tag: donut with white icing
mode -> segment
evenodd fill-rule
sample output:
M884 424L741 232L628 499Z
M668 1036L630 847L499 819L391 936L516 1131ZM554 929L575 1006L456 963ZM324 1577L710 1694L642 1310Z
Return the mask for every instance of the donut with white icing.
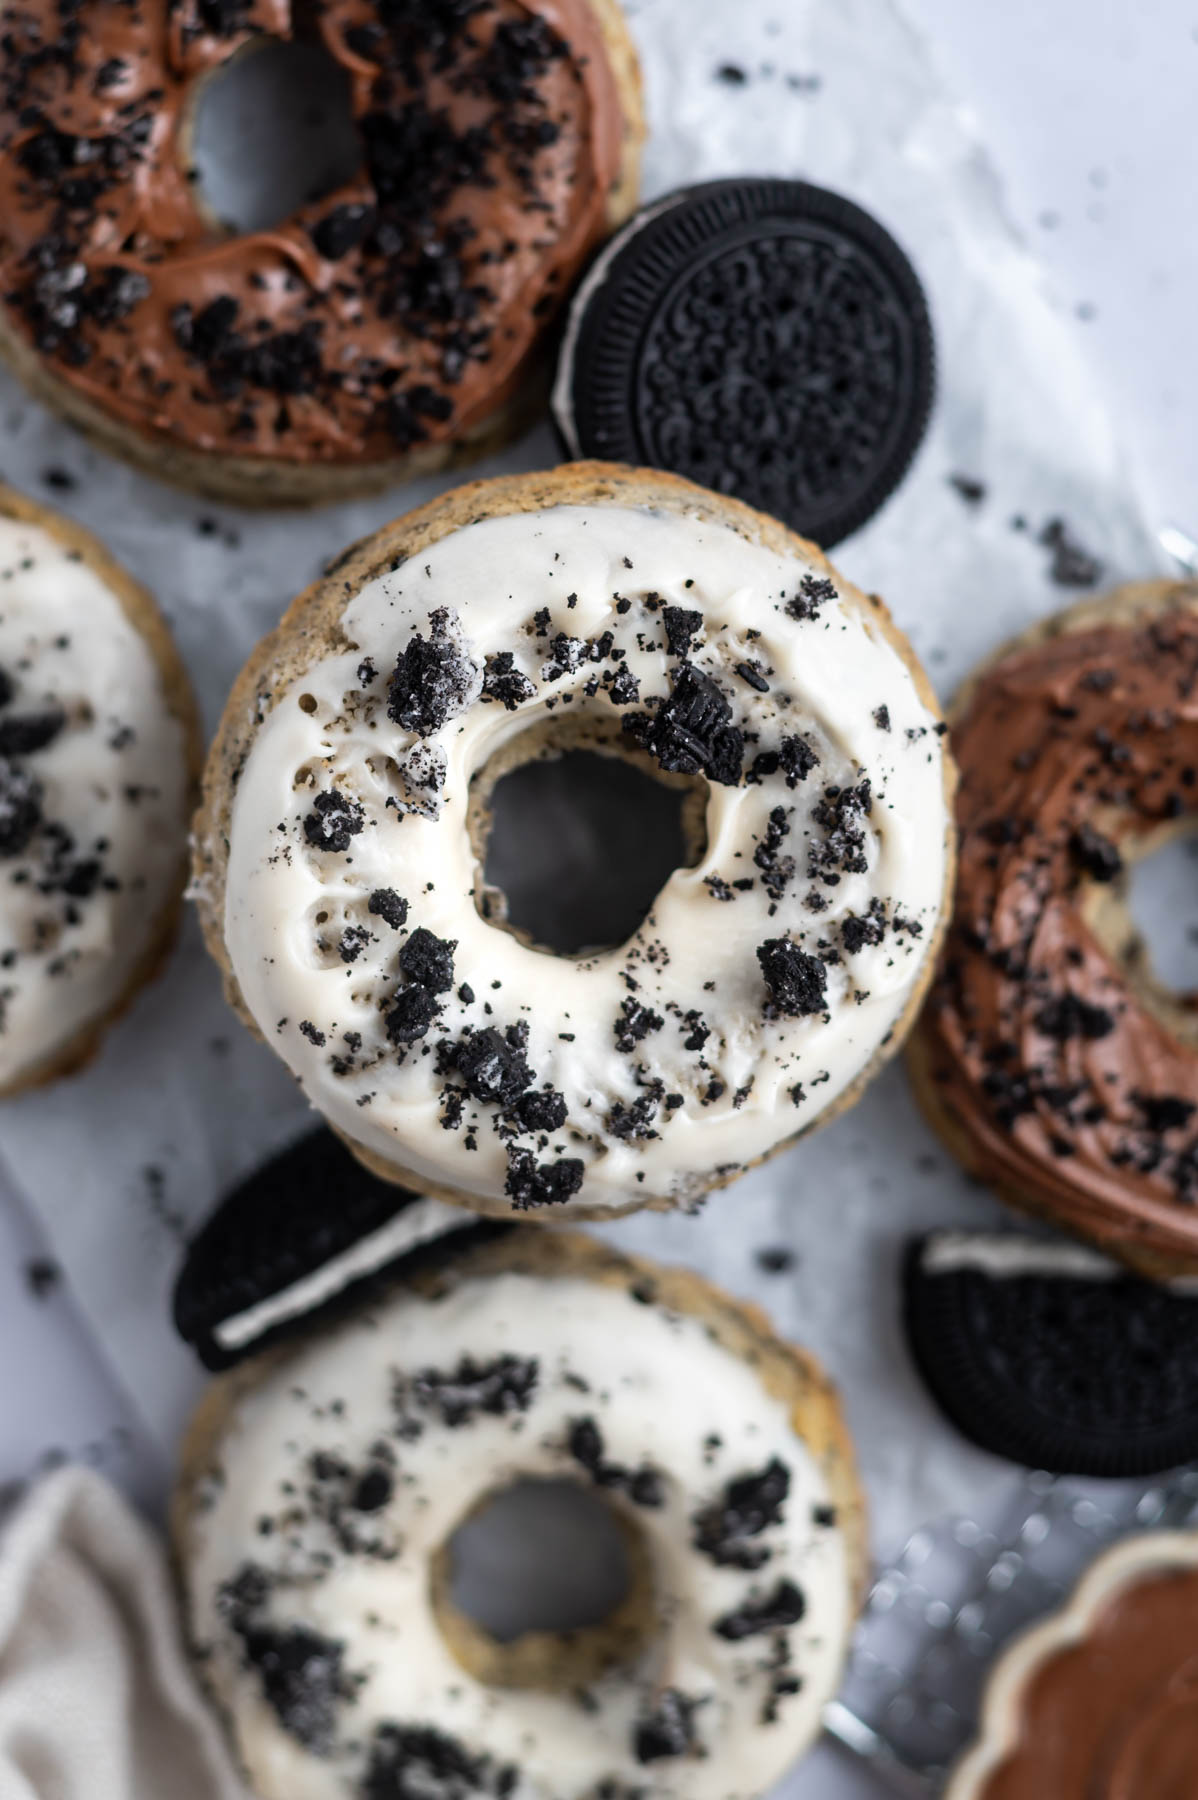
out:
M765 516L666 474L585 464L462 488L357 545L293 606L238 679L210 759L197 831L196 883L202 919L236 1006L286 1060L312 1102L370 1166L412 1187L500 1215L536 1207L588 1217L691 1202L845 1105L901 1039L930 972L951 873L950 770L932 690L882 605L839 578L816 549ZM496 771L556 745L591 744L695 789L703 825L691 865L675 870L631 939L596 953L555 957L505 930L482 888L478 818Z
M90 1060L104 1031L161 964L175 936L186 872L187 829L200 757L198 722L184 669L158 608L91 536L70 522L7 488L0 488L0 1095L8 1096L73 1071Z
M747 1800L768 1788L819 1731L821 1708L836 1689L863 1570L863 1520L850 1449L834 1394L811 1359L772 1337L761 1314L740 1307L690 1273L623 1259L579 1234L515 1231L415 1278L336 1328L246 1365L215 1383L188 1435L173 1515L179 1566L197 1662L259 1800L313 1800L432 1791L527 1800L573 1800L604 1792L656 1800ZM631 1590L610 1620L565 1636L533 1631L501 1645L454 1606L447 1541L482 1501L520 1481L565 1479L587 1486L613 1510L630 1544Z

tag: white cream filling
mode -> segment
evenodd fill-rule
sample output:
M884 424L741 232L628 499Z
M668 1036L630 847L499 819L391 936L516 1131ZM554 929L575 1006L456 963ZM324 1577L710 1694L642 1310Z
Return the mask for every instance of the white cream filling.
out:
M405 1169L414 1185L444 1183L473 1196L502 1198L509 1165L495 1107L468 1102L460 1129L442 1127L445 1079L436 1048L472 1028L524 1026L534 1081L564 1095L569 1116L547 1145L519 1138L543 1160L579 1158L585 1173L577 1204L615 1209L656 1198L685 1200L807 1127L848 1088L896 1024L919 977L938 918L944 878L946 817L940 737L905 664L874 622L834 597L806 621L784 610L814 566L693 516L614 506L559 509L476 522L367 585L344 608L346 646L271 697L233 801L225 922L228 952L244 1001L325 1117L368 1150ZM529 726L591 712L610 722L669 692L676 659L666 655L661 618L646 595L705 615L690 661L719 686L748 742L744 768L790 733L808 739L820 766L791 788L780 773L754 784L708 785L705 852L698 866L674 871L641 929L623 946L582 960L539 953L481 917L473 902L475 867L465 825L471 775ZM388 719L385 690L397 657L441 608L477 665L506 650L537 688L515 711L476 700L423 740ZM453 984L427 1037L403 1053L387 1041L384 1015L399 986L398 951L417 926L456 943ZM830 948L823 1013L769 1018L757 946L781 936L813 955ZM866 778L872 782L873 810L862 820L865 868L825 885L807 873L828 835L816 816L827 791ZM334 788L364 808L364 827L338 855L311 846L303 828L317 794ZM775 903L753 860L774 808L783 807L796 871ZM608 630L626 657L543 678L554 633L592 642ZM921 930L846 950L841 928L877 901ZM608 1127L614 1109L641 1101L648 1081L683 1103L656 1109L651 1137L619 1137ZM615 1023L631 983L664 1024L626 1053L616 1049ZM603 690L587 699L587 681L621 667L639 678L640 702L617 710ZM410 906L404 930L394 931L366 908L377 888L395 889ZM413 754L446 770L440 795L416 788L404 770ZM358 957L346 964L337 949L346 928L367 933ZM745 662L768 671L769 692L757 693L736 671ZM728 902L715 898L707 878L753 884ZM700 1052L685 1047L696 1011L711 1033ZM548 636L535 636L529 622L542 607L550 613ZM357 670L369 656L379 677L363 691Z
M311 1313L346 1289L352 1282L383 1269L399 1256L455 1231L477 1225L476 1215L433 1199L423 1198L404 1205L390 1220L311 1273L217 1325L212 1336L218 1346L227 1351L240 1351L271 1329Z
M1038 1276L1094 1281L1124 1279L1130 1274L1126 1266L1080 1245L1029 1238L1010 1233L989 1235L960 1232L937 1233L924 1245L919 1262L924 1273L937 1276L971 1269L996 1279ZM1179 1277L1164 1283L1175 1293L1198 1293L1198 1277Z
M112 1006L129 980L179 873L185 846L187 783L183 729L169 711L162 678L149 648L99 574L40 527L0 517L0 666L15 686L0 721L58 706L66 717L64 727L45 749L13 759L41 788L42 826L19 853L0 857L0 1083L13 1082L51 1059ZM60 828L70 835L69 864L98 860L103 875L85 896L46 891L47 867Z
M519 1769L518 1800L583 1800L608 1779L655 1797L732 1800L765 1792L819 1729L820 1710L838 1682L850 1619L846 1548L839 1525L817 1521L829 1493L816 1461L749 1365L713 1341L701 1320L637 1302L626 1290L575 1278L541 1279L511 1273L466 1282L439 1301L402 1295L303 1347L240 1400L224 1441L208 1508L197 1515L186 1573L195 1638L256 1790L273 1800L331 1800L356 1787L378 1726L431 1726L476 1754ZM589 1479L566 1448L570 1429L582 1417L595 1421L606 1459L633 1470L649 1465L662 1476L663 1505L638 1506L608 1489L642 1535L651 1558L657 1603L657 1628L631 1664L607 1672L586 1695L489 1688L459 1665L442 1637L430 1600L430 1559L480 1499L522 1477ZM354 1698L339 1707L333 1745L316 1756L281 1727L220 1608L219 1590L249 1563L281 1576L258 1623L282 1630L299 1624L343 1645L342 1671L364 1679ZM776 1456L790 1472L781 1521L749 1541L771 1553L757 1572L718 1565L691 1546L695 1514L721 1496L729 1481L761 1470ZM484 1366L502 1355L538 1359L538 1376L528 1409L449 1425L404 1387L420 1370L455 1371L464 1357ZM382 1554L348 1550L310 1502L312 1455L324 1451L355 1472L378 1464L380 1443L394 1453L392 1496L357 1525ZM774 1723L762 1722L773 1689L776 1631L728 1642L712 1625L786 1579L801 1589L805 1615L784 1636L800 1691L780 1697ZM706 1755L641 1763L633 1752L636 1725L670 1686L696 1701L695 1734ZM396 1436L401 1413L420 1433Z
M660 215L670 210L684 198L686 194L675 194L644 208L610 239L593 262L576 291L571 304L557 364L551 396L551 407L555 421L566 445L569 458L578 459L582 454L577 432L573 400L575 354L583 322L591 300L606 280L614 260L630 240Z

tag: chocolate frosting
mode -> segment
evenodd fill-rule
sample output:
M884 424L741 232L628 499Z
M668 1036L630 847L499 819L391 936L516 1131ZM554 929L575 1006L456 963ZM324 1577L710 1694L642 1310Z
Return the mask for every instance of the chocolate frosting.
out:
M1198 588L1184 585L1143 613L1094 608L1057 634L1015 649L983 672L952 732L953 749L962 775L957 805L961 842L956 906L944 962L923 1020L921 1042L938 1105L967 1142L972 1166L1004 1193L1123 1254L1198 1258L1198 1047L1181 1041L1091 929L1087 908L1104 882L1119 880L1123 849L1198 807Z
M313 0L302 8L284 0L31 0L7 10L0 46L0 278L9 320L73 389L128 427L209 452L303 463L369 464L472 429L515 390L536 337L604 228L607 199L621 166L621 105L601 32L587 0ZM364 157L356 178L272 229L230 237L206 217L185 163L190 123L203 82L248 45L300 35L300 20L346 72Z
M1023 1700L1020 1743L982 1788L985 1800L1193 1800L1198 1769L1198 1572L1173 1571L1135 1581L1110 1602L1082 1642L1050 1658L1031 1679Z

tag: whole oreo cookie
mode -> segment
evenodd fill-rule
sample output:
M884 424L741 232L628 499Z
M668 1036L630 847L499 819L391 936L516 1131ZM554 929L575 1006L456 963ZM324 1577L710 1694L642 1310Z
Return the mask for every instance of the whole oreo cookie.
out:
M380 1180L363 1168L330 1129L320 1129L306 1135L249 1176L225 1198L191 1245L174 1294L174 1320L179 1333L211 1371L225 1368L354 1297L381 1276L434 1254L448 1236L470 1232L472 1241L511 1227L482 1224L471 1214Z
M913 1357L932 1395L953 1424L979 1447L1025 1465L1061 1474L1109 1477L1147 1476L1198 1458L1198 1306L1192 1284L1159 1285L1128 1274L1123 1267L1084 1247L1008 1234L990 1236L941 1231L912 1242L905 1267L905 1324Z
M934 342L927 306L918 278L902 249L874 218L844 197L799 181L734 178L685 189L642 211L602 253L575 299L554 391L554 415L570 454L665 468L764 509L828 549L871 517L901 480L924 434L934 386Z

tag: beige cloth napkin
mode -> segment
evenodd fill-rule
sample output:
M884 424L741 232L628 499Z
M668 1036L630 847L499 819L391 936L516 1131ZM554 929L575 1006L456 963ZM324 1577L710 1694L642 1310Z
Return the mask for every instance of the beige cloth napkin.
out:
M158 1541L108 1483L91 1471L64 1467L36 1487L0 1534L0 1800L247 1800L186 1663L166 1560Z

